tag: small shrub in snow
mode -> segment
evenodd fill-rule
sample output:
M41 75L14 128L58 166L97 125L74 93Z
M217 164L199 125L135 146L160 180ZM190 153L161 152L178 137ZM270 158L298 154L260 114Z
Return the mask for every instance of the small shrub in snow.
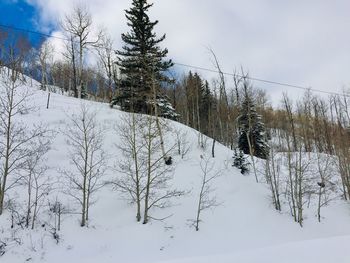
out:
M7 245L5 242L0 241L0 257L4 255L6 251L5 249Z
M233 166L239 169L240 169L242 175L249 173L249 167L250 163L249 163L244 155L244 154L240 149L238 153L236 149L235 149L234 153L234 157Z

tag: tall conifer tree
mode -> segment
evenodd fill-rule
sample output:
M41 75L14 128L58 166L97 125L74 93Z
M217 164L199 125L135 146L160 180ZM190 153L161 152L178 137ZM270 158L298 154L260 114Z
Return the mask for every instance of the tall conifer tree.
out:
M238 118L239 130L239 140L238 145L240 150L241 150L246 154L250 154L255 156L259 158L266 159L269 157L269 152L270 148L267 142L266 135L265 126L260 115L257 113L254 101L251 94L250 95L245 86L244 98L241 107L241 112Z
M156 88L157 95L157 99L162 97L159 92L160 84L165 81L170 81L164 73L173 65L172 60L165 60L169 50L160 48L159 45L165 38L165 34L158 38L154 32L154 27L158 24L157 20L152 22L147 14L149 10L153 5L146 0L133 0L131 8L126 11L126 17L131 31L122 34L122 38L124 45L120 51L117 51L118 59L117 63L120 67L121 78L120 85L120 91L112 101L112 105L120 104L123 110L136 112L149 113L151 108L150 105L154 95L153 88Z

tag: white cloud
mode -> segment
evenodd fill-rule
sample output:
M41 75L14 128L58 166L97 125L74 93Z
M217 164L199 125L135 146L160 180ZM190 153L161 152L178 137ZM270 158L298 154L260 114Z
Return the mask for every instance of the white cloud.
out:
M329 1L325 0L288 0L284 1L270 0L249 0L245 1L231 0L155 0L151 13L151 17L160 21L157 27L157 32L168 34L164 45L168 47L170 57L179 62L207 67L213 67L206 46L214 49L225 71L231 72L236 67L242 66L248 70L252 76L270 79L282 82L287 82L328 91L339 91L345 85L350 84L350 54L348 45L350 41L350 35L348 31L350 27L350 17L347 12L350 8L350 2L346 0ZM87 0L83 2L90 8L96 27L104 25L116 41L116 49L121 46L120 34L127 30L124 10L130 6L131 0ZM41 15L41 23L43 27L48 24L55 24L65 13L70 11L74 3L70 0L27 0L39 8ZM280 87L268 85L263 85L275 94L279 93Z

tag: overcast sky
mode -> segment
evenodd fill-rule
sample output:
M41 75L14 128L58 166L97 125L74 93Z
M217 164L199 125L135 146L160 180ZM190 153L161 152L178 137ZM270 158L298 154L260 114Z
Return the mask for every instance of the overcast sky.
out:
M160 20L156 30L159 34L166 33L167 37L163 45L169 48L169 57L178 62L211 68L213 67L207 47L211 47L215 51L224 71L232 72L234 68L244 67L254 77L290 83L327 91L339 91L345 86L350 87L350 0L249 0L245 1L227 0L154 0L154 6L151 10L151 18ZM131 0L87 0L81 2L88 6L92 14L96 27L104 26L114 38L116 48L121 46L120 34L127 30L124 10L130 6ZM72 9L75 1L69 0L26 0L32 5L38 9L40 19L36 22L39 30L46 30L57 27L57 23L61 17ZM281 94L281 86L255 84L267 89L273 99ZM202 76L208 76L206 72L202 72ZM296 93L289 89L288 93Z

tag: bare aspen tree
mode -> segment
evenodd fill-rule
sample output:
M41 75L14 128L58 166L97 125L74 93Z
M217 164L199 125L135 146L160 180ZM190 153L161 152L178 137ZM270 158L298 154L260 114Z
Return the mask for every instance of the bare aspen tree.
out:
M298 217L297 215L299 225L303 227L303 223L304 217L303 219L304 201L304 195L308 190L308 186L306 182L305 175L310 164L310 161L303 161L304 153L302 152L302 148L300 147L297 158L296 162L295 173L295 179L296 201L298 210Z
M93 196L96 192L102 186L101 182L101 178L104 174L106 157L103 147L103 133L97 123L96 117L96 113L88 109L88 105L82 104L79 113L72 115L64 133L71 148L70 154L71 163L75 169L71 170L64 170L64 174L68 178L67 193L79 203L81 207L81 225L82 227L86 225L89 219L89 209L93 202Z
M42 90L46 90L47 89L48 79L48 65L52 64L53 56L54 49L50 42L46 42L48 41L44 42L40 48L38 56L39 61L41 70L41 88Z
M141 203L144 197L145 186L145 162L141 158L141 152L145 144L140 135L144 122L141 115L133 113L128 114L124 114L120 123L116 128L116 130L120 137L121 141L117 146L122 153L123 157L118 159L116 170L122 174L112 181L107 183L114 185L116 189L128 195L132 202L136 204L136 218L137 222L141 221Z
M144 128L141 133L142 139L145 143L141 155L141 162L145 164L145 174L146 180L144 188L145 187L143 224L147 224L150 218L154 218L150 216L150 210L153 208L163 208L169 205L170 198L179 197L185 194L185 192L170 188L169 184L172 179L173 175L171 167L164 163L164 157L167 156L173 149L176 145L172 147L166 152L164 156L161 145L162 141L159 136L159 131L156 119L152 116L143 116L146 120Z
M345 147L339 147L337 150L338 165L338 169L342 182L343 196L345 200L350 200L350 156L349 149L345 149Z
M52 203L49 202L49 211L52 216L53 214L53 222L54 220L52 227L54 230L54 232L60 231L61 229L62 219L62 215L69 212L56 197L56 200Z
M63 74L60 74L56 77L62 79L62 75L67 76L69 76L68 83L66 84L64 83L60 85L63 86L65 85L69 87L67 90L69 95L71 96L73 92L74 97L78 98L79 97L77 85L77 50L77 45L72 35L69 36L69 41L65 41L65 52L62 54L66 61L64 65L61 65L66 68L61 70Z
M318 190L316 190L318 196L317 209L317 217L319 222L321 222L321 208L325 206L330 202L330 198L328 193L332 186L331 179L332 175L332 171L331 167L333 162L332 159L333 158L329 155L325 155L318 152L317 155L317 172L319 180L317 182Z
M0 216L3 212L5 192L17 185L21 177L17 176L19 169L23 168L25 162L32 152L29 146L34 140L44 136L45 132L40 125L31 127L18 119L18 116L26 114L33 109L27 104L31 94L28 88L22 87L16 70L9 75L1 71L0 90L1 88L0 97L0 165Z
M292 200L292 203L289 204L295 221L302 227L304 218L303 216L305 201L305 195L311 191L310 186L310 178L308 178L307 174L309 171L310 159L304 159L305 155L302 150L302 146L299 146L298 152L292 153L290 157L291 157L291 162L289 168L288 166L289 172L289 178L287 181L287 193L289 200Z
M226 82L224 74L222 70L218 59L216 55L212 49L209 49L214 61L214 64L219 73L219 81L218 85L219 93L218 104L217 109L219 125L220 129L221 139L224 143L226 145L228 145L228 141L232 140L230 139L231 135L230 132L229 125L231 122L231 113L229 109L228 96L227 97L226 86Z
M220 176L220 171L214 171L215 162L209 158L205 156L201 156L200 164L201 174L201 181L199 190L198 203L196 213L196 219L192 221L195 228L199 232L199 226L200 222L202 222L201 218L201 214L208 209L212 209L219 205L216 196L212 194L215 190L213 186L213 181Z
M281 203L280 199L281 189L280 172L281 166L280 161L282 160L278 159L276 161L275 154L273 148L271 146L269 158L267 158L265 163L266 179L271 191L272 200L275 208L276 210L281 211Z
M26 174L21 181L21 184L25 186L27 190L27 194L25 224L27 228L31 227L31 229L35 229L35 224L37 220L39 212L43 205L46 195L47 197L52 189L53 182L52 184L51 178L47 175L48 166L44 165L45 160L44 158L45 154L49 151L50 147L50 140L43 141L41 140L31 145L32 150L32 154L28 157L23 167Z
M240 90L242 83L244 79L244 75L242 76L238 75L236 71L236 69L233 74L234 91L233 89L232 92L232 104L235 104L235 108L234 106L233 110L234 127L233 132L232 132L234 136L233 141L237 146L238 144L239 133L239 129L238 118L240 113L241 107L241 101ZM244 72L242 68L242 73Z
M155 120L158 131L158 135L160 140L160 145L162 152L163 158L165 162L166 165L170 165L172 164L172 160L171 156L167 156L170 151L168 152L167 153L165 149L165 145L162 127L166 127L166 124L164 119L163 121L163 125L161 125L161 119L159 118L159 114L157 93L156 82L155 84L153 73L152 76L152 90L153 96L154 112Z
M284 105L286 112L287 118L287 122L291 126L287 125L285 129L285 137L287 144L287 163L288 173L287 188L286 193L288 196L289 205L291 210L291 213L294 218L294 219L297 223L296 201L295 200L293 179L292 162L292 151L296 149L295 127L294 124L293 117L291 109L291 104L289 100L288 99L286 94L284 94ZM293 136L293 140L292 142L289 134L290 134L291 131ZM292 147L292 143L294 143L293 145Z
M182 160L190 150L190 143L187 138L187 132L184 131L180 128L176 129L175 128L174 132L176 140L178 156L179 155L180 155Z
M297 141L296 132L296 127L294 121L294 116L292 110L292 106L286 95L284 95L284 107L286 111L287 121L288 124L285 132L287 145L287 160L288 176L286 193L288 197L289 204L293 218L302 228L304 219L303 214L305 202L305 195L308 194L310 195L310 179L307 175L311 161L310 162L310 158L306 158L305 154L303 150L305 141L301 139ZM292 138L289 136L292 135Z
M312 95L310 90L309 90L307 91L306 91L302 101L300 101L297 105L297 117L298 117L301 124L299 129L301 134L300 138L303 142L303 148L304 148L306 152L312 152L313 144L312 139L312 135L311 118L312 120L311 111L311 105Z
M26 54L24 63L25 63L22 73L24 73L28 76L34 76L36 72L37 68L37 60L38 52L35 48L31 48L29 52ZM27 78L23 74L23 81L28 85L30 85L30 87L33 87L33 77Z
M150 219L162 220L166 218L156 219L150 215L150 210L154 208L163 208L170 205L170 199L181 196L185 192L174 189L171 189L169 184L173 175L171 166L166 165L164 161L164 156L161 147L161 140L159 136L159 130L154 116L140 115L133 113L123 115L123 123L117 126L117 131L121 138L121 142L117 147L122 151L123 157L118 160L116 170L120 173L116 179L106 183L113 185L118 190L127 195L131 202L136 204L136 217L137 221L141 221L143 215L143 224L147 224ZM175 148L176 144L169 151L165 153L166 155ZM142 205L144 210L142 215Z
M260 182L258 180L256 165L254 157L255 151L255 150L250 137L252 132L253 127L252 120L251 107L250 102L251 104L251 98L250 100L251 95L249 93L249 85L248 80L245 76L243 82L243 88L245 100L247 103L247 117L248 131L246 131L247 143L248 143L250 158L251 156L251 161L253 168L254 173L256 181L256 182Z
M348 102L346 97L342 99L340 96L336 96L331 99L334 113L334 120L336 124L334 128L334 132L336 136L334 142L335 154L337 157L337 165L341 180L342 184L343 198L346 200L350 200L350 135L349 128L350 124L347 117L349 110Z
M290 100L288 98L287 94L284 94L283 96L283 100L285 111L287 116L286 118L290 127L287 131L291 132L292 140L292 144L290 148L291 151L295 151L298 149L297 145L296 132L295 123L295 119L293 115L292 104Z
M329 154L334 154L334 150L331 133L331 128L333 124L330 118L329 113L329 109L326 102L320 98L314 97L312 102L313 110L313 117L314 115L313 125L314 141L319 152L326 152Z
M114 94L113 93L113 75L116 69L114 68L116 67L115 60L115 52L113 49L113 41L111 37L104 32L103 34L102 32L101 40L98 46L97 45L97 50L101 64L103 65L104 73L106 74L107 78L107 91L108 89L107 95L109 102L110 102Z
M86 90L85 84L83 81L84 59L84 54L87 48L92 46L96 46L99 42L103 32L99 32L97 36L94 40L91 39L92 31L92 17L90 13L87 8L82 5L78 5L74 7L74 8L72 13L65 16L64 20L61 22L61 26L66 33L71 37L72 47L75 41L78 46L78 66L77 83L78 97L81 98L85 97L88 94L85 94ZM74 47L71 49L74 50Z

